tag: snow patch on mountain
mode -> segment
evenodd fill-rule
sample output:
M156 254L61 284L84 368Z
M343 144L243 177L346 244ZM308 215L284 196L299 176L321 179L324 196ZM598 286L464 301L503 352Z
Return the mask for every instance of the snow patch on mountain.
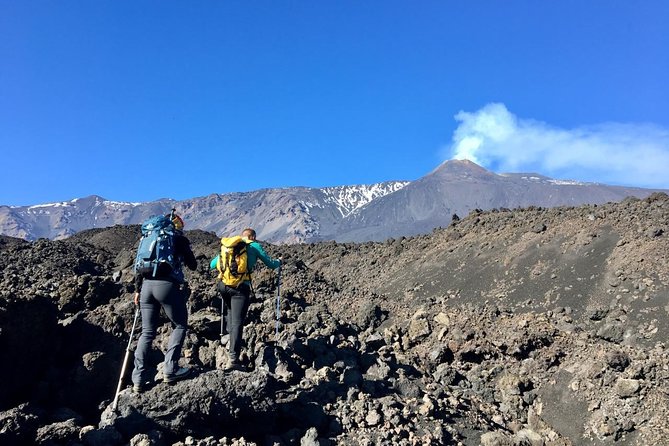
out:
M297 204L301 205L307 214L310 214L310 210L313 208L322 208L324 207L321 203L317 202L307 201L303 200L299 200Z
M580 185L578 186L590 184L596 184L594 183L587 183L571 180L555 180L551 179L553 180L548 180L549 183L559 185Z
M26 209L28 212L43 209L48 209L74 207L80 202L86 200L82 198L76 198L68 201L40 204L28 206L8 206L12 209ZM125 202L109 200L96 196L94 204L96 206L104 206L113 208L130 207L136 207L141 205L144 203L136 202Z
M325 188L321 189L325 196L325 202L334 204L343 218L372 201L401 189L410 183L407 181L394 181L367 185L341 186Z
M500 176L508 178L518 178L518 179L530 182L537 183L560 185L585 186L588 185L595 185L599 183L584 182L573 180L567 180L555 179L541 175L537 174L529 174L507 173L502 173L498 175Z
M117 201L105 200L104 203L109 206L113 206L120 207L124 206L135 207L142 205L142 203L138 202L121 202Z
M71 200L71 201L51 203L41 204L29 206L27 207L28 211L42 208L50 208L67 207L71 207L75 201L76 200ZM10 206L13 208L23 208L23 206Z

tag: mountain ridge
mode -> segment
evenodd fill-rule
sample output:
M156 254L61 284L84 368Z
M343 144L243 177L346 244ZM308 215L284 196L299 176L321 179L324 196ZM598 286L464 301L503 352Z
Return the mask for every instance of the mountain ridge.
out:
M65 201L25 206L0 206L0 234L31 240L42 238L62 239L82 230L119 224L137 224L149 216L167 212L176 206L191 228L219 231L236 232L239 226L253 226L268 240L296 242L308 237L322 226L344 217L374 199L397 190L406 185L408 181L388 181L369 185L336 186L321 188L295 187L283 188L266 188L253 191L222 194L213 193L206 196L182 200L168 198L145 202L125 202L105 199L97 194ZM265 207L263 215L271 215L266 221L258 222L255 209ZM282 229L287 232L279 236L273 235ZM224 220L231 221L228 225L220 223ZM291 217L287 222L282 216ZM270 202L268 207L262 202Z
M450 160L442 163L426 175L414 181L389 181L367 185L348 185L319 188L302 187L268 188L252 191L210 195L182 200L166 198L143 203L108 200L96 195L61 202L24 206L0 206L0 234L31 240L39 238L62 239L82 230L124 224L138 224L151 215L166 213L175 206L186 221L187 228L212 231L220 235L237 233L243 227L254 227L261 239L276 243L300 243L330 240L347 242L382 241L388 238L421 234L449 224L453 215L463 216L476 209L486 210L499 208L575 206L619 201L629 196L641 198L664 190L638 188L553 179L537 173L494 173L468 160Z
M468 160L452 160L443 163L428 174L392 194L371 202L358 212L345 219L335 240L340 241L358 241L381 240L394 237L416 235L450 224L452 215L464 216L477 209L486 210L501 208L576 206L586 204L598 204L620 201L629 196L643 198L660 190L655 190L551 179L547 177L524 174L495 174Z

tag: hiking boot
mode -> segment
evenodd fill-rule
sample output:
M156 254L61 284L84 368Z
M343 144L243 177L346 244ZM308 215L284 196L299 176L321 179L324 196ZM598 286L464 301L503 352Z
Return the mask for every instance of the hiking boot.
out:
M132 392L137 394L142 393L146 391L151 387L152 383L149 381L139 384L133 384L132 388Z
M173 383L185 379L191 375L192 369L184 367L180 367L174 374L166 375L164 376L163 381L166 383Z
M229 360L224 369L226 371L245 371L245 368L240 362Z

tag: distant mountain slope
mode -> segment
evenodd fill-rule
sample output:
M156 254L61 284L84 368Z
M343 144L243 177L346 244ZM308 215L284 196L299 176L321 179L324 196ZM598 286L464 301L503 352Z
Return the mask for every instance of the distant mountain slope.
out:
M429 174L392 194L382 197L355 211L345 218L333 238L339 241L383 240L387 238L425 233L437 227L449 225L453 214L463 217L475 209L487 210L497 208L512 208L533 206L550 207L567 205L600 204L619 201L629 196L643 198L651 194L654 190L603 185L603 184L556 180L536 174L495 174L469 161L452 160L444 163Z
M311 188L297 187L281 189L266 189L242 193L217 194L180 201L164 199L143 203L134 203L110 201L98 196L91 196L64 202L18 207L0 206L0 234L32 240L39 238L63 238L85 229L105 227L121 224L138 224L151 215L169 212L175 206L186 221L188 229L200 229L213 231L220 234L233 234L245 227L254 227L262 239L269 241L293 243L308 240L319 240L321 232L330 233L341 219L373 200L398 190L409 182L394 181L368 185L344 186L321 188Z
M31 240L39 238L63 238L85 229L112 226L116 224L126 224L137 223L150 216L170 208L171 200L163 200L145 203L130 203L110 201L98 196L90 196L65 202L19 207L0 206L0 233L7 235Z
M463 217L475 209L512 208L532 206L551 207L564 205L599 204L619 201L628 196L643 198L658 190L610 186L599 184L556 180L537 174L496 174L468 161L447 161L427 175L413 182L393 181L375 184L321 188L296 187L277 189L266 189L241 193L216 194L180 201L165 199L144 203L125 203L106 200L96 195L64 202L20 207L0 206L0 234L32 240L38 238L63 238L85 229L105 227L120 224L138 224L151 215L168 212L174 206L184 216L188 229L201 229L215 232L220 235L237 233L244 227L255 227L260 239L278 243L314 242L323 240L354 241L379 240L428 232L437 227L449 225L453 213Z

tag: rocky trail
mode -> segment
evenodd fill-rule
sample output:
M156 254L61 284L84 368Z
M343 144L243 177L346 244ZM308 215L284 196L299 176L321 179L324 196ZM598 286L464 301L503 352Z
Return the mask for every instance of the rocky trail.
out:
M189 273L189 332L184 348L184 364L196 368L195 376L171 386L160 382L142 395L123 390L116 414L110 410L134 315L131 265L140 227L123 226L85 231L59 242L42 239L32 242L0 236L0 444L87 445L452 445L669 445L669 353L665 344L669 330L669 196L656 193L647 198L595 206L477 211L429 234L379 243L324 243L265 246L272 255L283 255L280 331L275 335L276 274L263 268L253 277L256 294L245 330L244 371L224 372L225 348L220 337L220 304L207 263L218 252L219 240L212 232L187 231L200 267ZM160 362L170 328L165 318L155 345L155 364Z

